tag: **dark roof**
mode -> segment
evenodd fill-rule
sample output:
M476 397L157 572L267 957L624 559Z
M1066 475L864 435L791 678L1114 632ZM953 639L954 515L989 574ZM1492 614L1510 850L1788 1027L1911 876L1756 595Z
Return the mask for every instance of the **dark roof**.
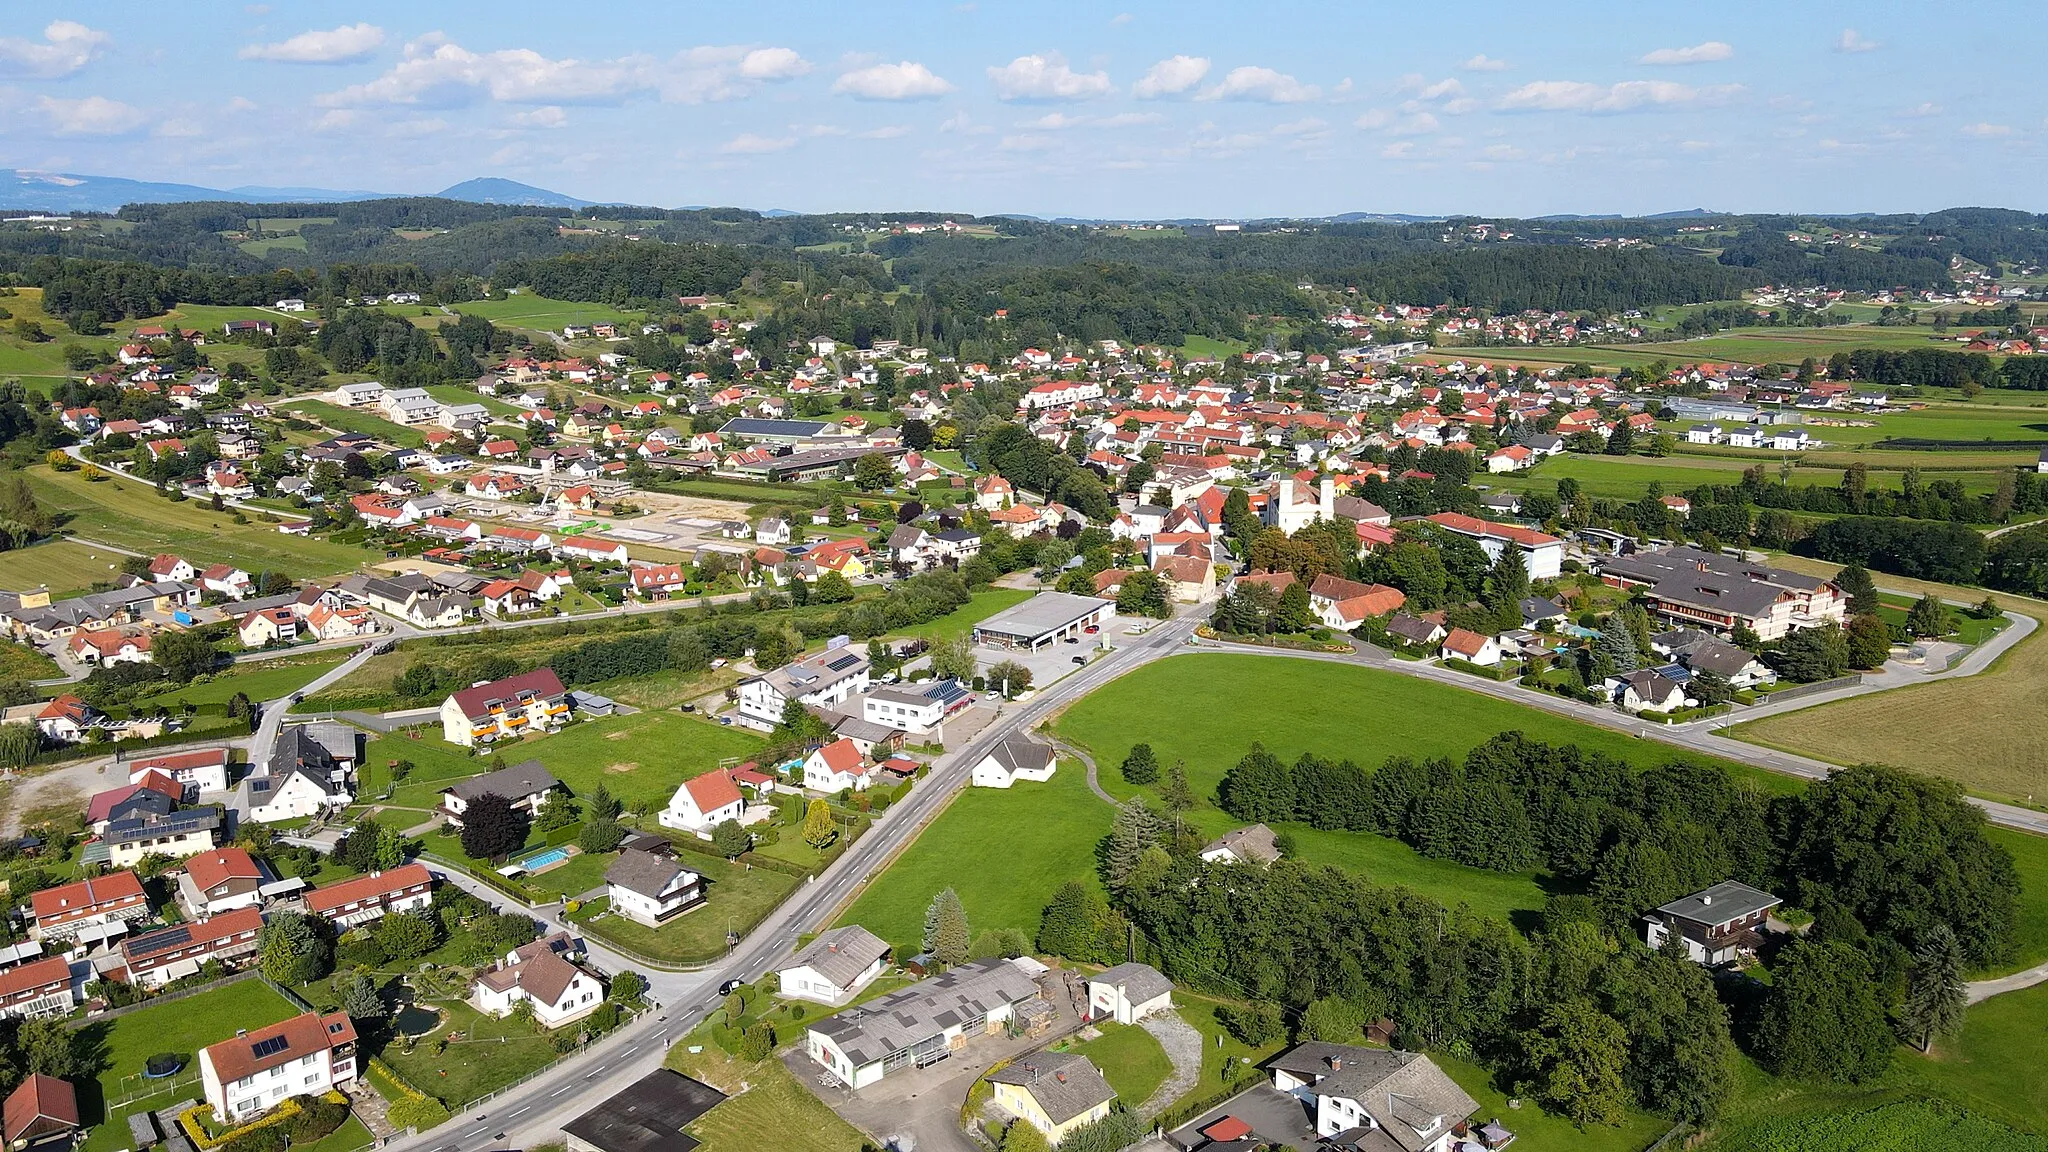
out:
M681 1131L726 1098L724 1094L706 1084L665 1069L657 1069L564 1126L564 1132L603 1152L691 1152L699 1142Z
M1026 733L1020 731L1005 737L990 751L988 756L1013 775L1021 771L1042 770L1054 761L1056 755L1051 747L1034 739Z
M1693 646L1683 657L1683 662L1694 671L1713 672L1724 677L1732 677L1757 660L1754 655L1734 645L1715 640Z
M1270 1067L1293 1073L1314 1083L1316 1094L1354 1099L1405 1152L1417 1152L1477 1109L1477 1103L1423 1054L1308 1041L1273 1059Z
M483 795L495 794L511 801L558 787L560 782L535 758L505 768L457 781L442 790L468 803Z
M1171 982L1151 966L1135 962L1127 962L1107 969L1089 979L1089 983L1101 983L1121 988L1126 998L1135 1003L1143 1003L1172 990Z
M607 883L621 887L652 899L659 899L679 875L689 873L672 858L637 849L629 849L622 852L607 869L604 877Z
M777 970L784 970L807 966L841 989L848 989L875 961L888 954L890 945L859 925L849 925L822 933Z
M1729 921L1774 907L1782 903L1780 898L1739 881L1728 880L1660 906L1657 911L1698 923L1715 924Z
M750 438L808 438L817 436L833 425L823 421L783 420L740 417L728 421L718 430L721 436L736 436Z
M1037 985L1023 970L1006 960L997 959L964 964L937 976L818 1021L811 1029L830 1038L856 1066L870 1064L894 1052L932 1039L950 1028L1002 1005L1015 1004L1037 995Z
M217 829L221 823L220 808L209 806L158 816L150 816L111 821L102 837L108 844L128 842L141 839L181 835Z
M1009 1084L1025 1088L1055 1125L1065 1123L1116 1097L1114 1091L1087 1057L1075 1052L1059 1053L1042 1051L1017 1058L1009 1064L988 1074L990 1083Z

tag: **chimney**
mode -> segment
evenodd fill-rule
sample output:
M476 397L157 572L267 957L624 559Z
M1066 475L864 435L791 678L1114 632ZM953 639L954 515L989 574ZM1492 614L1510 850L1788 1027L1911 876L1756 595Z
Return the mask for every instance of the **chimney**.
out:
M1341 1055L1333 1054L1327 1058L1327 1062L1330 1068L1334 1071L1342 1070L1342 1059Z
M1704 907L1706 905L1711 905L1712 897L1710 893L1702 894L1701 901Z
M1057 1071L1055 1075L1058 1082L1062 1084L1066 1082L1067 1078L1065 1071Z

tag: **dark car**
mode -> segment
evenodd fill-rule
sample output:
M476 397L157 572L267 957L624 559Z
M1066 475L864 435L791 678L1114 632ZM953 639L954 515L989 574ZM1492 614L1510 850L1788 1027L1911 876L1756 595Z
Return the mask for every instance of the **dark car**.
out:
M738 979L729 979L721 984L718 991L721 996L730 994L743 986L743 982Z

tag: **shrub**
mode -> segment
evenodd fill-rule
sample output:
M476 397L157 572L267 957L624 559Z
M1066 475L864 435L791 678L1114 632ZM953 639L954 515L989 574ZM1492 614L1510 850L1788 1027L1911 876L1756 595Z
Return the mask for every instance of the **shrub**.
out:
M392 1105L388 1111L387 1118L393 1127L399 1129L409 1128L419 1132L424 1132L449 1119L450 1114L446 1106L438 1099L428 1096L420 1096L402 1100Z
M304 1096L297 1098L301 1110L284 1123L283 1127L291 1142L295 1144L315 1142L337 1130L348 1118L349 1110L345 1103L321 1097Z

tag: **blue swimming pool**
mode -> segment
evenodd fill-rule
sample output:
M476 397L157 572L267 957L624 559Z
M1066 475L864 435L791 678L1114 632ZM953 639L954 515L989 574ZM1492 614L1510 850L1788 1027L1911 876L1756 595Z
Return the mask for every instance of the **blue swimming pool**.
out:
M537 871L567 859L570 853L564 848L557 847L540 852L517 862L521 867L529 871Z

